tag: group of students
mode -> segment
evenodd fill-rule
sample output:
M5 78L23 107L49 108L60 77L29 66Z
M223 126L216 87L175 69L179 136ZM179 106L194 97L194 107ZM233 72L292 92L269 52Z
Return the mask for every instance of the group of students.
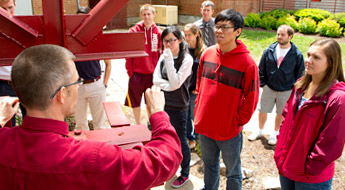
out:
M204 1L201 6L202 19L196 22L188 24L184 27L183 32L176 26L169 26L160 33L158 27L152 22L155 15L154 8L150 5L143 5L140 11L143 20L128 30L134 32L144 31L145 35L145 50L150 57L126 59L126 66L129 77L129 88L125 104L132 107L137 123L141 121L138 112L138 107L140 103L141 95L152 83L164 91L165 103L164 111L169 115L171 124L175 129L180 141L183 158L181 162L181 174L172 183L172 187L177 188L182 186L188 181L191 155L187 136L193 129L187 132L192 123L193 113L196 113L195 123L197 127L196 131L200 134L202 157L205 164L205 189L217 189L219 185L219 155L222 150L223 158L227 167L228 187L239 189L242 185L241 166L240 156L243 138L242 131L243 125L248 122L256 107L258 99L258 72L257 67L244 44L237 39L241 33L244 22L243 17L237 12L231 9L225 10L218 14L216 19L211 17L214 10L214 4L210 1ZM203 42L207 42L211 47L207 49ZM194 112L194 102L200 102L195 105L197 109ZM161 55L157 58L159 54L159 47L162 51ZM220 42L216 45L217 37ZM232 109L227 109L228 105Z
M145 50L149 55L148 57L136 58L126 58L126 68L128 73L129 79L128 93L126 98L125 105L133 108L133 112L137 124L141 123L140 110L141 97L145 90L154 84L164 91L165 99L165 106L164 110L168 113L171 123L175 128L180 140L183 157L181 174L171 185L176 188L181 186L188 180L191 155L190 149L195 145L195 138L193 122L194 112L194 104L196 96L195 90L198 67L201 54L207 48L204 44L202 32L197 25L191 23L186 25L182 32L177 26L169 26L162 31L157 27L153 21L155 14L155 9L151 4L146 4L141 7L140 12L142 20L128 30L131 32L139 32L141 31L145 33ZM213 9L213 2L207 1L202 4L201 11L205 7ZM213 32L210 33L214 36Z
M189 175L190 150L187 140L187 124L194 111L190 108L192 96L196 95L195 108L195 127L200 139L200 144L204 166L204 189L219 189L219 169L220 151L226 167L227 189L242 189L241 161L240 157L243 141L242 128L250 119L256 108L259 97L259 85L258 68L246 47L238 38L242 32L244 21L242 15L231 8L218 13L214 21L214 31L217 44L205 49L200 30L195 24L189 24L184 27L184 41L182 32L176 26L169 26L156 36L151 26L145 27L145 18L152 19L152 7L145 5L142 24L145 28L146 40L150 52L159 55L160 48L163 50L156 63L142 74L135 74L136 60L129 60L126 64L130 77L129 86L134 75L141 81L145 80L154 84L152 88L146 89L146 101L153 131L152 142L142 147L137 147L132 150L122 150L116 146L103 143L90 141L78 142L68 136L66 123L58 121L73 113L76 104L78 88L74 85L80 83L73 61L73 55L66 49L50 45L42 45L26 49L17 57L13 65L12 78L16 92L21 102L29 111L21 127L0 129L0 141L3 145L0 150L3 155L0 159L0 187L7 188L18 187L48 187L54 184L60 187L77 189L91 187L106 189L115 184L122 189L147 189L173 176L179 163L181 167L181 174L171 185L176 188L185 184ZM345 141L345 129L342 125L345 121L345 82L339 43L332 39L315 40L310 46L305 61L305 74L295 83L282 114L283 120L281 124L274 157L279 172L282 189L331 189L334 172L334 162L341 156ZM18 105L16 100L1 101L1 125ZM44 80L42 84L37 83L37 73L27 71L32 66L45 69ZM62 71L58 78L52 78L47 74L56 72L55 68ZM28 86L39 90L43 83L46 90L41 93L34 92ZM37 56L37 52L44 52L44 58L51 61L47 62ZM126 104L137 103L128 98ZM30 177L30 181L25 181L25 176ZM53 146L55 152L49 151ZM29 155L35 159L28 160ZM76 159L76 153L81 154Z
M241 65L242 60L238 60L234 54L248 53L246 49L241 50L237 49L243 44L237 39L243 27L234 17L238 13L227 10L218 14L214 25L218 45L210 48L201 56L205 49L200 29L194 24L187 24L184 28L185 44L181 30L174 26L170 26L163 30L161 37L164 51L159 58L153 74L153 84L160 87L163 91L165 96L165 109L180 139L183 158L181 165L181 174L171 185L176 188L182 186L188 179L189 172L190 152L187 140L187 123L191 121L190 116L193 110L194 100L191 96L196 96L196 130L200 132L202 157L205 164L205 189L217 189L219 181L217 174L219 167L219 151L222 151L224 161L227 167L227 189L241 189L240 167L241 163L239 157L242 147L242 126L249 121L258 101L257 77L257 68L252 68L252 60L246 57L242 57L249 65L245 66ZM334 172L334 161L341 156L345 140L345 129L341 127L345 110L343 104L345 100L345 89L340 46L335 40L328 39L314 41L308 50L305 62L305 73L294 85L294 87L282 113L283 120L280 126L280 131L274 157L279 171L282 189L311 189L315 188L330 189ZM212 88L202 89L209 87L205 79L225 83L226 74L232 79L231 87L244 90L244 94L238 94L242 105L234 106L235 109L239 109L236 114L236 120L232 123L231 118L225 117L224 123L229 122L231 127L236 124L237 129L226 128L231 133L228 137L225 130L224 138L218 134L222 129L217 129L211 122L205 122L209 125L204 128L204 117L212 117L204 113L214 112L212 116L214 120L221 119L223 115L214 109L221 109L221 105L210 96L221 98L220 102L226 106L228 102L233 102L236 96L218 87L219 92L212 94ZM234 29L233 37L228 40L236 43L237 47L233 48L230 52L222 51L228 44L223 42L221 38L227 38L226 30ZM236 65L234 71L225 71L225 61ZM244 79L251 69L256 72L252 77L252 84ZM216 105L205 110L205 101ZM227 140L235 140L237 138L236 142L226 146ZM252 107L241 112L243 105ZM246 68L242 73L232 72L241 70L241 66ZM250 92L245 91L249 83L251 87ZM218 77L217 70L222 70L222 74ZM221 18L225 15L229 16L229 20ZM210 154L216 157L210 159ZM237 78L240 83L235 83ZM211 66L214 61L215 67ZM214 147L216 151L212 154Z

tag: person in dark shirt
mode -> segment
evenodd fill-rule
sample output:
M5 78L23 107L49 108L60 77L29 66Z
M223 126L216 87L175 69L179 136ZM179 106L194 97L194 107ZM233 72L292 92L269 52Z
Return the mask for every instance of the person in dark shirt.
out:
M212 18L212 14L214 13L214 3L211 1L204 1L201 5L200 12L201 10L202 17L201 19L193 23L196 25L200 28L203 34L203 36L204 44L208 47L209 47L216 44L216 38L214 32L214 27L215 21L214 23L214 18Z
M104 109L102 103L106 101L106 90L108 82L111 72L111 60L104 60L105 66L105 70L103 80L100 79L102 74L100 62L98 59L93 61L87 61L75 62L78 73L80 77L84 79L83 83L78 90L78 99L75 114L76 127L75 130L89 130L87 115L88 105L89 105L92 117L93 129L107 128L105 121L106 117ZM77 14L86 14L91 10L87 7L80 7L77 12Z
M302 53L298 49L291 41L294 32L292 27L285 25L281 25L277 31L277 41L269 46L263 53L259 66L260 87L262 87L262 92L259 107L258 105L259 117L259 130L252 133L247 139L251 141L255 140L263 136L264 125L265 125L267 118L267 113L271 113L275 104L276 107L276 115L274 132L271 132L269 139L268 144L275 145L277 141L277 136L279 132L279 127L282 120L282 112L286 102L289 97L294 84L304 73L304 61Z
M202 53L206 48L204 44L201 30L194 24L192 23L188 23L190 24L185 25L183 32L184 32L186 41L188 43L189 49L188 47L190 55L193 57L192 75L189 89L190 97L190 98L187 122L187 140L188 138L190 148L192 149L196 146L196 142L195 141L197 137L196 136L193 123L194 121L194 116L195 100L197 95L195 90L196 86L196 82L198 69L199 65L200 57Z

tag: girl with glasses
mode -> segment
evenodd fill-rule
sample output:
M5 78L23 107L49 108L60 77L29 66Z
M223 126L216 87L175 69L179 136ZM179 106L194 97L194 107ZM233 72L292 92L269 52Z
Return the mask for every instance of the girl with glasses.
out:
M181 146L183 157L181 164L181 175L172 183L172 187L177 188L183 186L188 179L190 167L189 166L191 155L189 146L187 142L186 133L187 115L189 107L189 88L192 70L193 60L192 56L188 52L188 45L183 40L182 32L175 26L170 26L162 31L161 39L163 43L164 49L163 53L160 57L154 72L153 81L154 84L163 90L165 97L165 110L169 115L171 124L173 125L181 142Z

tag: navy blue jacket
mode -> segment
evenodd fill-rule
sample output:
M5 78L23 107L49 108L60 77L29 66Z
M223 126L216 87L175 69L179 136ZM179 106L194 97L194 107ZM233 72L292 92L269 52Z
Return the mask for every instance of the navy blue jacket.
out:
M291 90L294 84L299 78L303 76L305 69L304 63L304 59L302 54L291 41L291 48L286 55L283 60L279 68L277 66L276 46L279 44L276 42L272 44L264 51L260 61L259 68L260 88L266 85L275 91L282 91Z

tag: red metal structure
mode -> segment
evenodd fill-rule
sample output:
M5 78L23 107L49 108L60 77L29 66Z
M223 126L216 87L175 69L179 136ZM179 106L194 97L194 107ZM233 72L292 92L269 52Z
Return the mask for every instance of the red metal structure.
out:
M128 0L102 0L86 15L63 15L63 0L42 0L43 10L43 15L27 16L9 16L4 10L0 9L0 65L11 65L14 59L23 49L40 44L55 44L65 47L75 54L78 60L114 59L115 58L136 57L147 56L144 50L144 33L111 33L103 34L102 31L103 26L126 4Z

